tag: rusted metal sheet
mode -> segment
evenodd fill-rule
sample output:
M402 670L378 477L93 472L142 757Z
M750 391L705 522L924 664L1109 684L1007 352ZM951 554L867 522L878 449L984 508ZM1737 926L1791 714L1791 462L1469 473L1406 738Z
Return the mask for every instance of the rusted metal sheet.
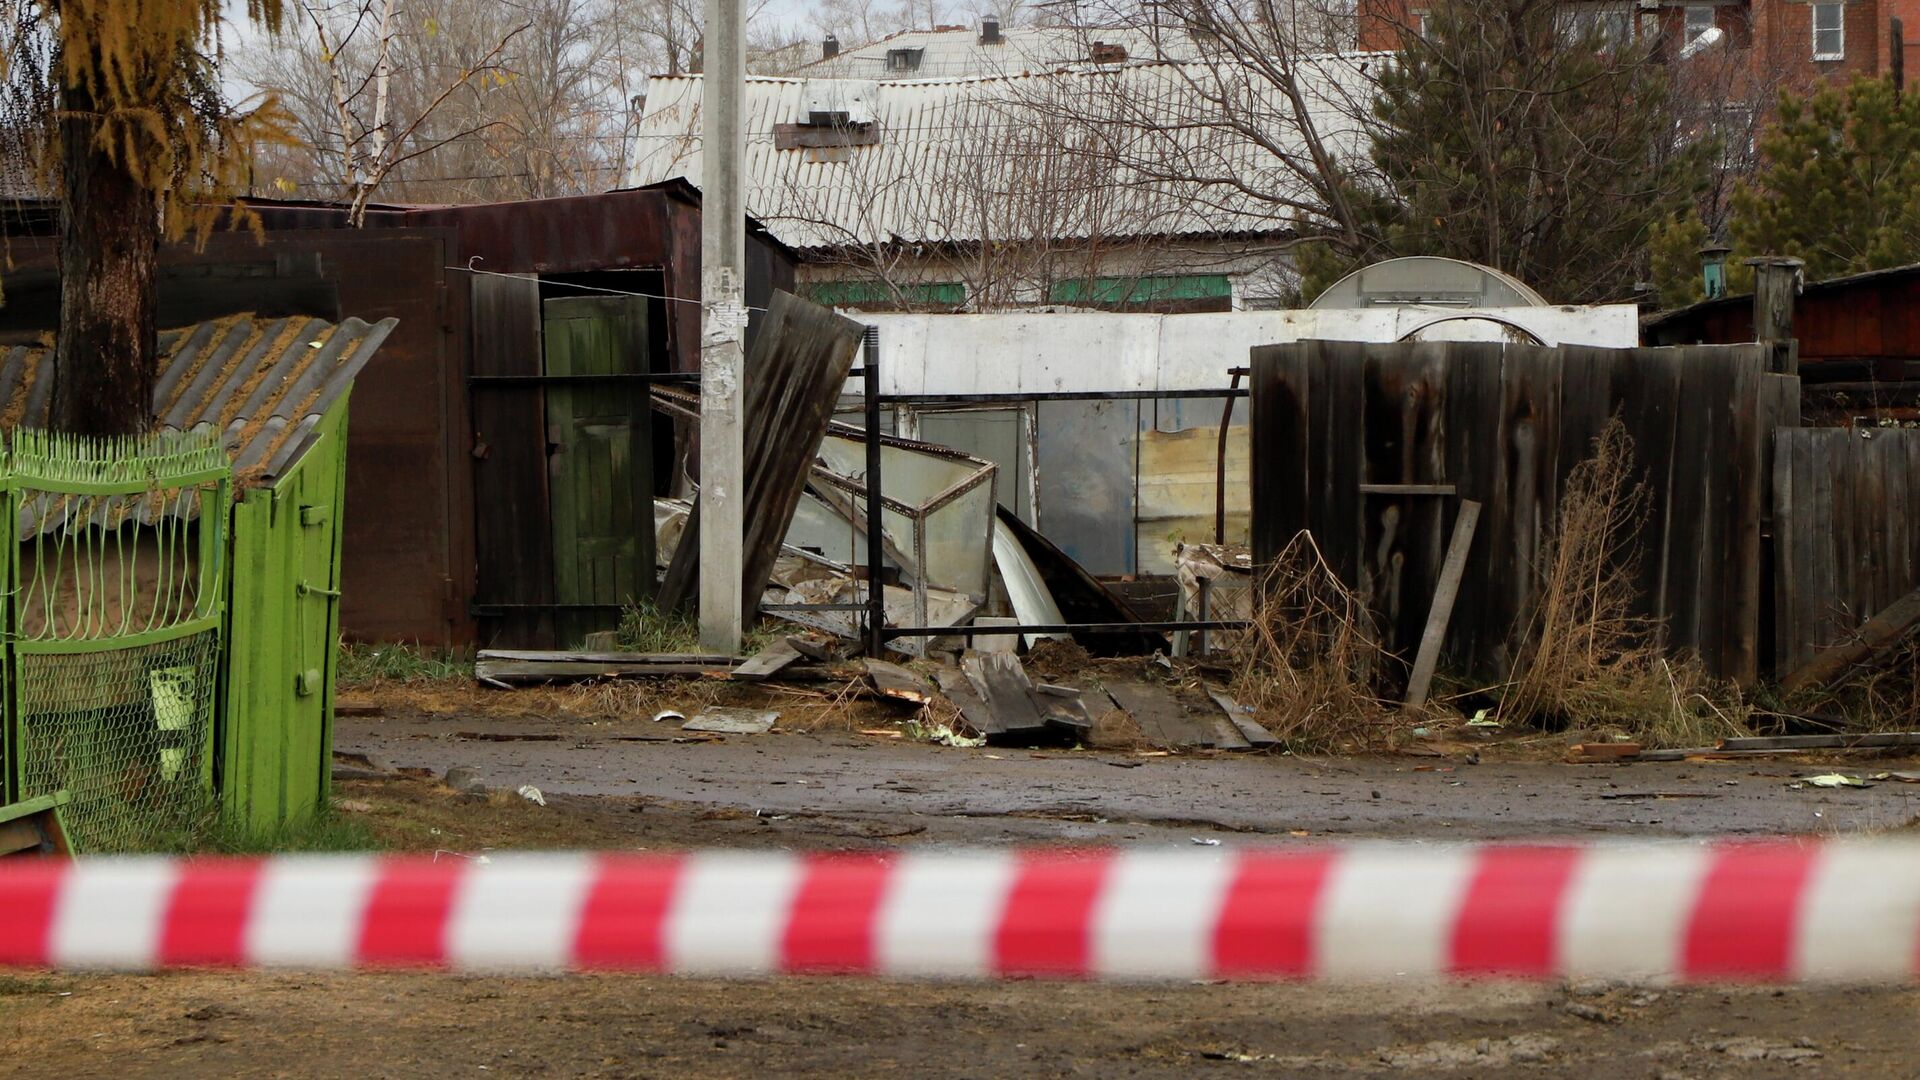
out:
M156 384L154 410L161 426L172 430L217 429L236 468L236 482L242 486L270 482L299 454L321 417L345 392L397 324L391 318L372 325L355 318L336 324L302 318L265 320L236 316L159 333L162 372ZM0 353L0 427L46 427L49 417L53 366L50 347L15 346Z
M1920 360L1920 264L1808 283L1794 306L1794 334L1800 345L1801 374L1810 380L1866 378L1869 374L1882 381L1908 378L1905 363ZM1728 297L1646 317L1642 322L1643 340L1649 345L1734 344L1753 340L1751 296Z
M234 277L229 308L224 287L195 288L194 303L217 315L238 313L278 276L270 295L288 298L286 314L399 320L377 358L359 374L349 450L343 569L342 627L351 638L448 646L474 643L477 629L469 607L476 595L479 536L501 542L500 527L543 538L551 528L543 505L515 507L512 524L476 527L475 470L503 445L470 422L468 353L486 331L469 322L470 259L475 270L647 279L647 284L615 286L690 301L663 301L654 364L664 370L698 370L699 195L691 185L677 180L642 188L572 198L454 207L374 206L363 229L349 229L344 205L254 199L265 235L218 233L202 249L176 244L161 251L162 267L183 281ZM55 261L50 216L9 239L9 328L18 342L51 327L58 312L45 303L46 325L33 324L11 293L16 274L51 276ZM753 222L748 241L747 300L762 308L775 288L792 288L795 256ZM544 441L537 428L517 434L544 455ZM319 277L290 272L318 261Z

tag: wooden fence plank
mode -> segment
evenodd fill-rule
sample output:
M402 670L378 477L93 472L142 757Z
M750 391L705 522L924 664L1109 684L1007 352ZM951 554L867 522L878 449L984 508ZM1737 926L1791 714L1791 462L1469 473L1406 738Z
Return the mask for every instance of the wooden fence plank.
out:
M1447 626L1457 595L1466 560L1475 535L1481 504L1466 499L1462 504L1430 611L1404 701L1408 708L1417 708L1425 704Z
M1799 432L1781 429L1775 432L1772 457L1773 479L1772 486L1773 554L1774 616L1771 626L1772 640L1771 660L1775 671L1789 670L1791 644L1794 640L1792 619L1796 611L1796 575L1787 571L1799 565L1801 557L1794 503L1793 474L1794 446Z

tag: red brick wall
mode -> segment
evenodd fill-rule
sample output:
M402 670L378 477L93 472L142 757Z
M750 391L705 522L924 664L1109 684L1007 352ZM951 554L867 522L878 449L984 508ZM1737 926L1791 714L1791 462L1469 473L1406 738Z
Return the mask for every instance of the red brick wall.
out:
M1836 61L1813 60L1812 7L1806 0L1753 0L1755 27L1753 57L1757 77L1779 76L1787 85L1804 88L1822 80L1844 81L1861 74L1874 75L1884 71L1887 8L1898 5L1916 6L1916 0L1849 0L1845 5L1845 57Z

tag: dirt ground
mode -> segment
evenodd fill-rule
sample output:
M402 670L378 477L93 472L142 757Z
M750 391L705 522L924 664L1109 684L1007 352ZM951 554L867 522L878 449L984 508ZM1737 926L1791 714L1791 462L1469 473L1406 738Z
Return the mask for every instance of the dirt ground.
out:
M559 978L179 973L160 976L26 975L0 979L0 1074L53 1077L432 1075L718 1077L811 1074L831 1076L1332 1076L1723 1077L1920 1075L1920 992L1888 989L1649 988L1549 985L1334 987L1311 985L900 984L846 979L727 981L604 976ZM1793 788L1796 779L1832 767L1864 776L1904 764L1874 757L1573 767L1453 746L1418 756L1325 760L1253 755L1165 756L1134 752L954 749L879 734L897 714L860 712L845 730L686 741L637 697L622 708L564 707L571 697L446 693L436 705L401 696L382 715L341 718L337 747L387 774L336 783L337 804L387 848L473 852L502 848L750 846L801 849L1024 843L1302 843L1324 838L1393 837L1443 841L1512 836L1595 835L1668 838L1728 832L1818 834L1905 828L1920 814L1920 785L1885 782L1864 790ZM453 764L473 767L495 792L463 795L435 779ZM544 808L510 792L524 783L542 789Z

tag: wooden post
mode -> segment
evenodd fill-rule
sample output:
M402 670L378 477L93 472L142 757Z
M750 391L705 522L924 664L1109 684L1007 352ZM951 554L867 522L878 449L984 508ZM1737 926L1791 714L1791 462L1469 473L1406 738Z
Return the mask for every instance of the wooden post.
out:
M1417 708L1425 704L1463 574L1466 560L1476 529L1482 504L1473 500L1462 500L1409 683L1404 705L1408 708Z
M1755 341L1769 347L1769 371L1775 374L1797 374L1797 348L1794 341L1793 322L1795 301L1801 286L1804 262L1796 257L1764 256L1745 260L1754 271L1753 316Z

